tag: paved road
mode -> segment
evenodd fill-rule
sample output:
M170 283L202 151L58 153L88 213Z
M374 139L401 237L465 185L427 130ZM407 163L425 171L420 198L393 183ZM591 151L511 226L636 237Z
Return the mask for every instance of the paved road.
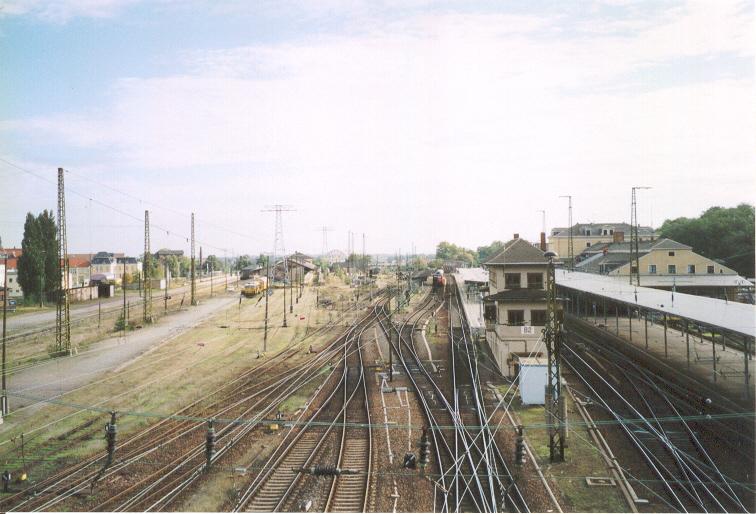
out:
M40 398L50 398L86 384L97 379L155 347L197 326L217 312L238 302L236 295L225 295L202 302L199 306L166 316L153 325L131 333L125 338L114 336L94 345L87 351L78 355L46 361L32 368L21 371L9 377L8 386L11 411L36 402L32 399L16 397L14 393Z
M54 326L56 319L56 312L54 308L46 310L9 316L7 320L7 334L11 336L15 334ZM74 320L94 315L98 312L98 301L71 304L71 319ZM101 299L102 309L114 308L121 304L123 300L122 294L114 297ZM168 291L172 295L188 292L190 286L186 285L180 287L172 288ZM139 298L139 291L127 291L127 301L133 301ZM206 278L198 282L204 287L210 284L210 279ZM214 281L218 284L223 284L223 277L215 277ZM153 291L154 296L158 292ZM219 287L220 292L223 287ZM157 297L153 296L154 301Z

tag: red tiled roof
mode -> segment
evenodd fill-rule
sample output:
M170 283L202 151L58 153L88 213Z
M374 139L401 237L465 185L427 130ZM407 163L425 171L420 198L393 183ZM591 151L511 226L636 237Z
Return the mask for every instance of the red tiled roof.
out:
M90 263L89 259L84 257L75 256L73 257L69 256L69 267L72 268L76 267L77 268L89 267Z

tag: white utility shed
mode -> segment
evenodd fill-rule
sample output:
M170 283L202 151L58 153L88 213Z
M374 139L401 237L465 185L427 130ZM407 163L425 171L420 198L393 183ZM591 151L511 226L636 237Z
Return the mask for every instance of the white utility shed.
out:
M545 405L545 389L548 383L547 362L546 358L530 357L521 357L518 359L519 371L519 386L522 403L526 405Z

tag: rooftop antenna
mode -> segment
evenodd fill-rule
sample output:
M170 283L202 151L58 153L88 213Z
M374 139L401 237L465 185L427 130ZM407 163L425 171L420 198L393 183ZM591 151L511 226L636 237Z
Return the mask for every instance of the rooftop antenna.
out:
M647 190L652 188L645 186L634 186L632 189L631 212L631 242L632 260L630 272L630 284L633 284L633 275L635 275L635 281L637 286L640 286L639 252L639 227L637 213L637 205L636 190Z

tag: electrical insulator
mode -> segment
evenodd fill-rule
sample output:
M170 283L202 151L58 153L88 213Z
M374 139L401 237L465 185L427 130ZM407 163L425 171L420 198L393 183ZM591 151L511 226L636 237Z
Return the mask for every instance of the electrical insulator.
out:
M406 469L416 469L417 463L417 458L415 454L411 452L407 452L404 457L403 462L403 467Z
M212 461L212 459L215 453L215 445L216 437L215 430L213 424L213 420L208 420L208 427L206 435L206 448L205 446L206 464L205 471L209 471Z
M420 444L420 453L419 464L421 468L425 467L429 464L430 460L430 442L428 436L428 431L427 427L423 427L423 433Z
M515 453L515 463L518 465L523 465L525 462L525 446L523 434L523 428L521 425L517 427L517 431Z
M112 464L116 447L117 435L116 412L111 412L111 421L107 423L105 427L107 446L107 456L106 467Z

